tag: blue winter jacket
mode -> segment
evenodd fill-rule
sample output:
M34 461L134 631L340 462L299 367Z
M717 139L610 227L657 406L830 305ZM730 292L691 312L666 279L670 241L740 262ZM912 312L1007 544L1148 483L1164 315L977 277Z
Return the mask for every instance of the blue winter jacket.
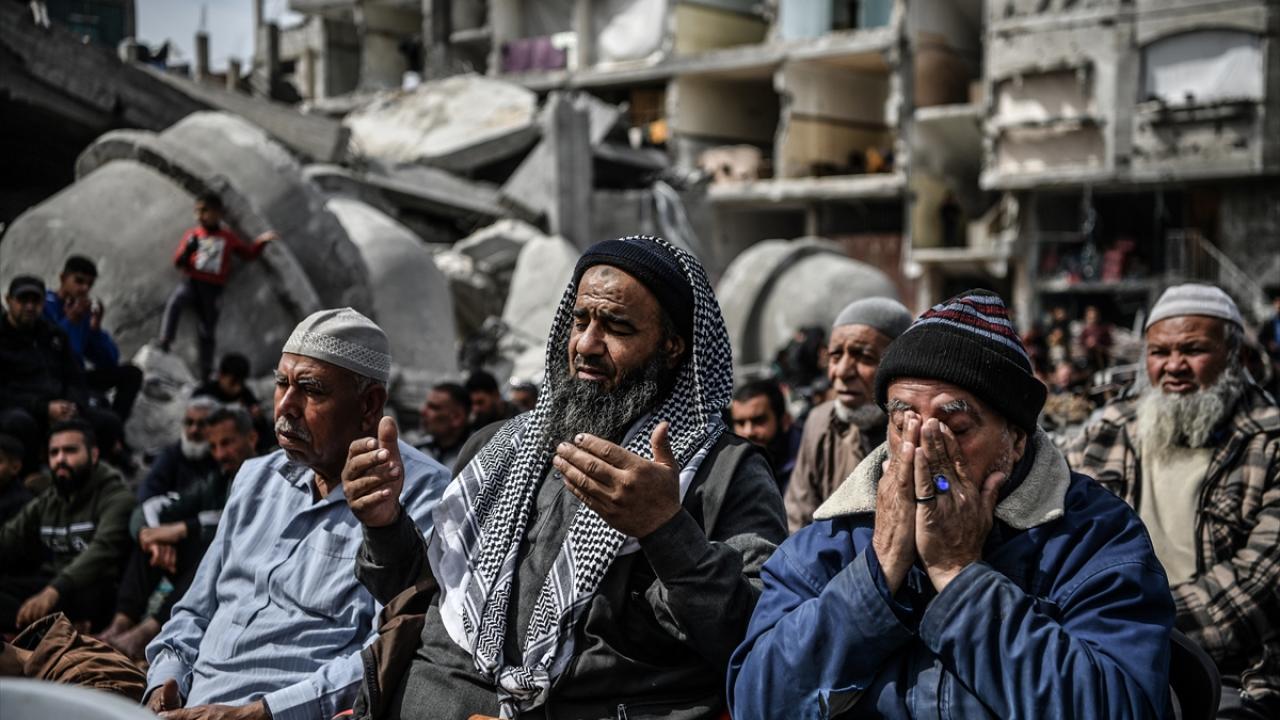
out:
M734 720L770 718L886 717L891 718L1153 718L1166 716L1170 631L1175 617L1166 577L1139 518L1125 503L1084 476L1071 473L1061 455L1041 431L1034 438L1035 451L1015 488L997 505L996 520L980 561L965 569L938 595L921 567L914 567L896 595L891 596L872 546L875 492L886 450L874 451L815 515L817 521L782 544L762 569L764 588L744 641L731 658L727 691Z

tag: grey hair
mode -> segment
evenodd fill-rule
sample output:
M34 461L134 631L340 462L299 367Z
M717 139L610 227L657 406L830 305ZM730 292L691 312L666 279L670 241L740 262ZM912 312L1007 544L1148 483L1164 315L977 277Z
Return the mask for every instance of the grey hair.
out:
M244 435L254 429L252 416L245 408L238 404L229 404L220 407L211 414L207 421L210 426L230 420L239 434Z
M198 395L188 399L185 409L186 411L195 410L203 410L212 413L219 409L222 405L215 398L205 395Z
M375 386L386 389L386 383L380 380L352 372L354 378L356 389L358 393L362 394L368 390Z

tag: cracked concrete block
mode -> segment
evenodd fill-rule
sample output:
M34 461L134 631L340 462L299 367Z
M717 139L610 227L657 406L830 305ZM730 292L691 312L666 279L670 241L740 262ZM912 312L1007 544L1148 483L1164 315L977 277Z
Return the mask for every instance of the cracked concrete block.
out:
M455 250L490 268L494 271L510 273L515 267L522 249L532 240L546 238L545 234L530 224L514 219L504 219L478 230L454 245Z
M104 303L103 327L114 336L125 358L158 337L166 299L182 277L171 262L182 233L193 225L193 195L154 168L132 160L117 160L97 169L58 194L24 213L10 226L0 246L0 263L6 283L13 274L32 273L54 283L67 255L82 254L96 262L99 273L92 295ZM281 348L297 321L319 306L314 289L287 246L274 244L255 262L236 261L222 298L217 337L218 352L237 351L246 355L257 370L276 366ZM173 350L190 366L196 366L195 315L189 311L184 314Z
M351 132L352 155L373 159L385 164L421 163L463 173L523 151L535 142L540 132L537 121L537 99L534 93L517 85L469 73L426 83L410 91L384 93L346 117L344 122Z
M467 337L479 330L488 317L501 315L503 298L493 278L469 256L452 249L446 249L436 253L434 259L437 267L448 278L455 314L455 321L459 337Z
M546 345L556 309L580 255L579 250L566 240L556 236L531 239L521 251L517 261L502 317L503 323L508 329L501 346L504 355L513 361L511 376L540 384L544 372Z
M800 327L813 326L828 329L841 309L854 300L875 296L900 299L890 277L873 266L853 260L844 254L836 244L824 239L806 238L794 241L770 240L755 244L743 252L729 265L719 283L717 293L734 351L734 363L737 368L769 362Z
M358 249L369 274L375 320L389 337L393 365L393 400L399 406L415 408L420 403L431 383L457 373L456 353L457 337L455 328L453 302L447 278L436 266L430 252L410 230L375 208L359 200L336 197L328 200L327 205Z

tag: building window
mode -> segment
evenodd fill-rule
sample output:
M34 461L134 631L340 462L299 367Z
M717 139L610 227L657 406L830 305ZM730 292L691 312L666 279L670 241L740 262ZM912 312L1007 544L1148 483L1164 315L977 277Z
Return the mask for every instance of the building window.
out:
M1205 30L1170 36L1150 43L1143 51L1142 99L1157 100L1172 106L1192 106L1234 101L1260 101L1263 96L1263 63L1261 37L1251 33L1227 30Z

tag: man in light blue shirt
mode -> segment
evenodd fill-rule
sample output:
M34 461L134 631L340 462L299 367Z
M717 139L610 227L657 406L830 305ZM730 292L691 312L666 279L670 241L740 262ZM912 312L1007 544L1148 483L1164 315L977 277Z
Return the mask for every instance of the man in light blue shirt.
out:
M379 605L354 577L355 559L363 539L361 526L348 507L340 475L351 443L376 432L386 400L390 361L386 336L377 325L350 308L318 311L299 324L285 345L276 373L275 432L282 450L244 463L235 479L215 537L190 588L146 653L150 664L146 702L150 709L173 711L167 717L262 718L327 720L352 705L363 672L359 651L374 638ZM431 529L431 512L450 476L442 466L401 442L405 479L401 500L405 513L424 534Z

